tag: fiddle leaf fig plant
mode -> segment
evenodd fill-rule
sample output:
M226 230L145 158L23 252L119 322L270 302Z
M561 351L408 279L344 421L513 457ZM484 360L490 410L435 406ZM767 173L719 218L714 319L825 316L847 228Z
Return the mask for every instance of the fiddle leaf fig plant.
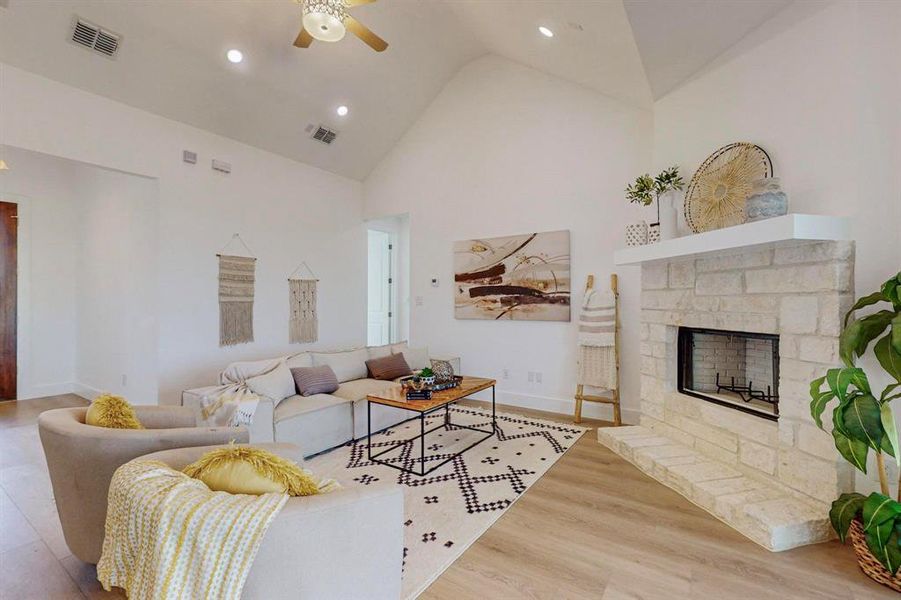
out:
M901 277L900 273L884 283L880 290L857 300L846 315L839 343L839 351L844 367L829 369L824 376L816 379L810 385L811 415L819 428L823 429L823 413L834 400L831 431L838 453L857 469L866 474L869 454L874 452L881 492L867 496L857 493L845 493L832 503L830 522L843 543L853 520L860 519L868 549L893 576L901 566L901 482L899 479L898 500L891 498L884 460L885 454L893 457L901 468L901 452L891 401L901 396ZM864 370L856 365L856 360L864 356L873 341L873 352L881 367L894 381L883 389L877 397ZM857 310L887 302L891 306L858 318Z

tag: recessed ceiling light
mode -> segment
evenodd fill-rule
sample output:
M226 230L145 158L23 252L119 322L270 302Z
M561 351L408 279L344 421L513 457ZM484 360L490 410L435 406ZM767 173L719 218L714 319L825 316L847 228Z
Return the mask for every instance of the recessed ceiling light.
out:
M345 116L348 114L349 110L347 106L342 105L338 107L337 106L336 113L340 116Z
M546 37L550 38L554 36L554 33L548 28L544 26L539 26L538 29L539 32Z
M243 58L243 54L240 50L236 49L229 49L226 55L229 62L236 64L242 62Z

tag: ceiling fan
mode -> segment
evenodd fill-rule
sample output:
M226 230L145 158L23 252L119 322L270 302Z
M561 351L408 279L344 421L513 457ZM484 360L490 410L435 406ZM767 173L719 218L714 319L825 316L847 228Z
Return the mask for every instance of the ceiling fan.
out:
M303 7L303 26L294 43L294 47L307 48L315 39L326 42L335 42L340 41L348 30L377 52L383 52L389 45L382 39L348 13L347 9L360 5L372 3L377 0L294 0Z

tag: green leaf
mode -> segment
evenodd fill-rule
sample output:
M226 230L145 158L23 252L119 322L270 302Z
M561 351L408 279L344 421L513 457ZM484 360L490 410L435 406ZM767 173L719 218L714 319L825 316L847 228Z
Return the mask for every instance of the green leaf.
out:
M901 564L901 550L898 543L898 534L894 530L895 520L889 520L876 527L866 533L866 539L867 545L872 553L887 570L894 575Z
M823 430L822 419L822 415L828 402L835 396L832 391L820 392L821 388L826 379L825 375L811 382L810 387L811 405L810 403L811 414L818 427Z
M883 433L879 403L872 395L864 394L854 397L843 410L843 424L848 436L866 443L872 449L879 451Z
M869 448L866 443L858 440L852 439L846 436L835 427L832 432L836 447L842 456L859 470L865 474L867 471L867 459Z
M897 314L891 321L891 343L892 347L897 353L901 354L901 314Z
M826 380L832 393L841 401L846 400L848 387L855 380L855 376L863 375L865 380L862 369L856 367L833 368L827 371ZM867 382L867 388L869 387Z
M863 509L862 518L864 529L868 531L890 519L894 520L901 512L901 504L889 497L873 491L863 504Z
M888 453L894 456L899 467L901 467L901 452L899 452L899 444L898 435L892 410L890 404L886 403L880 405L880 414L882 426L885 434L885 438L891 446L892 452Z
M861 308L875 304L882 301L890 301L890 299L884 295L882 291L878 291L866 296L859 298L856 302L845 315L844 323L847 328L848 322L855 311Z
M840 354L843 361L849 366L853 364L855 354L859 357L863 355L870 342L880 335L889 325L896 314L894 311L883 310L854 321L842 333L840 339Z
M883 283L880 292L886 300L892 303L896 310L901 310L901 294L899 294L899 283L901 283L901 272L899 274Z
M844 543L848 530L853 519L859 514L866 499L866 497L858 493L845 493L832 503L829 515L830 520L833 527L843 544Z
M901 382L901 354L896 351L891 342L891 335L886 335L878 341L874 347L874 353L882 368L897 381Z
M889 401L900 396L901 394L890 395L893 391L899 387L901 387L901 383L895 383L887 386L883 391L880 397L880 402L884 403Z

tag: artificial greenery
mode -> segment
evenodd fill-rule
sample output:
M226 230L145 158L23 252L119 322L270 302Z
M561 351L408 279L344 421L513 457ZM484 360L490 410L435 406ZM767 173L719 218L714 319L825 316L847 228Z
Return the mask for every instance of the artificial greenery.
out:
M817 425L822 429L822 414L832 400L838 401L832 412L833 422L832 435L839 453L862 473L867 473L867 460L871 450L875 453L881 493L873 493L866 497L858 493L843 494L832 505L829 520L843 542L854 518L861 519L869 549L890 573L895 574L901 565L901 479L899 479L898 500L891 499L884 461L884 454L892 456L901 468L898 434L890 402L901 395L901 310L901 272L884 283L880 290L857 300L846 315L840 339L840 355L845 367L828 370L825 376L810 382L811 413ZM862 357L877 338L872 350L882 368L895 381L883 389L877 398L863 369L855 366L856 359ZM857 310L880 303L887 303L891 306L859 318L854 317Z
M434 373L432 369L428 367L425 367L420 371L419 376L423 378L427 378L435 376L434 375Z
M648 173L638 177L635 182L626 188L626 198L632 203L637 203L648 206L666 192L673 190L683 190L684 184L677 165L663 171L652 179Z

